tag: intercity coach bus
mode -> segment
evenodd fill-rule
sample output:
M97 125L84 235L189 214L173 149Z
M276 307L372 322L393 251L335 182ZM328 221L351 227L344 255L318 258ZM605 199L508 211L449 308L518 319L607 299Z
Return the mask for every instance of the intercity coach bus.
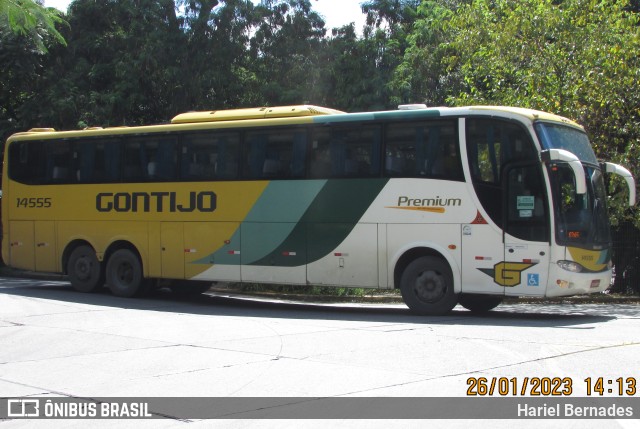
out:
M66 273L76 290L89 293L106 285L117 296L129 297L140 294L149 284L163 282L178 291L201 292L217 281L398 289L409 308L420 315L447 314L457 303L473 311L487 311L498 305L505 296L556 297L605 291L611 280L611 241L606 204L605 173L621 174L629 186L629 204L635 204L635 181L627 169L615 164L598 162L583 128L571 120L544 112L508 107L427 108L422 105L405 105L394 111L350 114L316 106L293 106L185 113L175 117L170 124L135 127L93 128L78 131L32 130L9 137L4 156L2 221L5 229L1 252L7 265L25 270Z

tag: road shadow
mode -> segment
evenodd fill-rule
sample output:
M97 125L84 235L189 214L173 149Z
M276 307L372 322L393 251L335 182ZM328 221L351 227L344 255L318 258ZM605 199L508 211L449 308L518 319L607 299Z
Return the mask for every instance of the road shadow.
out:
M121 298L113 296L106 288L96 293L86 294L75 291L68 282L0 277L0 294L42 299L84 305L201 315L240 317L258 317L288 319L321 320L334 320L431 325L468 325L540 327L551 327L581 329L594 329L586 325L605 322L618 318L640 318L637 304L547 304L529 303L505 304L488 313L480 315L474 314L458 306L447 315L426 317L412 314L403 304L314 303L229 294L211 293L187 297L179 297L167 290L161 289L141 298Z

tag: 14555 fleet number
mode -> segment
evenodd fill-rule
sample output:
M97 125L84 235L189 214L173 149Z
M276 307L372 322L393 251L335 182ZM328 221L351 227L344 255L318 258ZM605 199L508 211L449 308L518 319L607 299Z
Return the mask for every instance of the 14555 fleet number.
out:
M21 208L48 208L52 207L52 199L47 197L39 197L23 198L17 197L17 203L16 207Z

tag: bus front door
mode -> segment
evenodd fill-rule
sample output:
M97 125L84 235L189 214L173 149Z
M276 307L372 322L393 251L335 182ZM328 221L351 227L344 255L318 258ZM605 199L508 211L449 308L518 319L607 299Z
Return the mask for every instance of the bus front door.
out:
M506 295L525 295L529 296L544 295L548 276L550 246L549 241L549 220L546 193L541 169L539 164L531 163L513 165L505 169L504 216L505 220L504 237L503 281Z

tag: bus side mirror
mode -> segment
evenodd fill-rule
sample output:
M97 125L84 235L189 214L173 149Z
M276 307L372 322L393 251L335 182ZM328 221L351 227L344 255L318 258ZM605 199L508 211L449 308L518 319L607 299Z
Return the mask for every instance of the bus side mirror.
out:
M624 167L614 163L606 162L602 164L604 164L604 169L606 173L612 173L620 176L624 178L627 183L629 190L629 206L634 206L636 202L636 190L635 181L630 171Z
M585 194L587 189L586 186L586 179L584 169L578 157L569 151L562 149L549 149L541 152L541 158L542 162L547 163L553 161L557 161L566 162L572 170L576 179L576 194Z

